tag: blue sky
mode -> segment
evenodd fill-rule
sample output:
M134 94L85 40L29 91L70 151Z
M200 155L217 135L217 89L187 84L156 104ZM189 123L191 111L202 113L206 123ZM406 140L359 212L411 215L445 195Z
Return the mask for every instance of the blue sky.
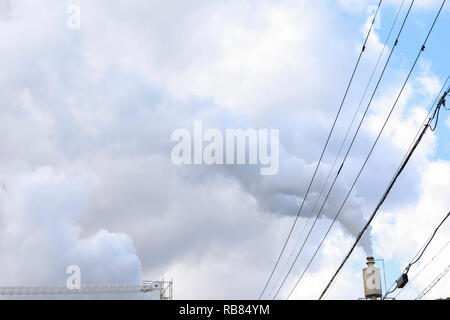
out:
M401 55L397 54L392 64L392 68L405 67L412 64L421 45L422 44L437 13L439 5L426 11L418 10L414 6L411 14L412 18L407 22L405 31L402 36L399 47ZM431 62L431 69L443 82L450 75L450 62L445 53L449 51L450 45L446 38L447 31L450 27L448 7L444 11L439 19L426 47L426 51L422 55L420 59ZM432 157L435 159L449 159L449 146L448 144L450 129L445 123L448 115L444 110L441 115L437 138L438 140L435 152ZM387 37L391 24L397 13L398 4L395 8L391 6L381 10L382 28L378 31L383 40ZM404 6L403 15L408 4L407 1Z

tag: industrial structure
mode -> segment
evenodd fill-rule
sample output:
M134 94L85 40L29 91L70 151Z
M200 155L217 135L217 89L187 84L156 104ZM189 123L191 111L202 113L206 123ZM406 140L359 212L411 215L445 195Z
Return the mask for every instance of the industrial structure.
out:
M380 269L375 266L375 261L374 257L369 256L366 261L367 267L363 269L363 275L364 289L365 299L370 300L376 300L381 298L382 296Z
M46 296L51 295L55 296L62 295L80 295L124 294L131 294L142 293L149 294L158 291L160 300L173 300L173 281L163 281L144 281L141 285L131 284L82 284L80 289L70 289L65 286L0 286L0 296L14 297L25 296Z

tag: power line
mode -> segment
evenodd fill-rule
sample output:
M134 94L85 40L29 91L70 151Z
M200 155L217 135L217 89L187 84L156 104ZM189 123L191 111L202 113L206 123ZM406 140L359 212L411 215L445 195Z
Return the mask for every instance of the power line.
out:
M425 50L427 42L432 32L439 17L446 2L446 0L444 0L436 16L424 42L402 87L397 98L386 119L364 163L346 197L332 223L321 243L318 249L319 249L332 227L343 208L361 174L382 134L387 123L392 114L393 111L398 102L405 87L421 55L424 50ZM358 236L350 251L330 281L332 282L351 254L365 231L368 227L379 209L384 202L396 181L414 152L429 126L431 129L431 122L438 113L441 105L441 101L433 114L433 118L430 118L429 122L422 132L412 149L395 175L384 194L368 222L364 227L362 231ZM329 283L320 297L321 299L326 291L329 287L330 283Z
M392 56L395 49L398 45L400 36L402 33L406 22L409 16L410 12L415 0L412 0L410 6L399 31L397 36L393 47L385 64L369 102L361 119L357 129L353 136L352 140L346 152L346 154L336 175L317 215L296 257L278 290L274 298L275 299L278 294L283 286L294 266L303 249L313 230L322 212L327 201L342 170L358 134L363 122L381 82Z
M364 227L362 231L358 236L354 244L344 260L341 264L329 283L328 284L321 296L322 297L329 287L331 283L342 268L345 263L353 251L361 237L364 232L370 224L375 216L379 208L386 198L396 180L404 168L414 152L426 131L431 125L431 121L433 120L435 115L438 114L438 110L441 102L436 109L432 119L431 117L427 125L426 125L418 139L416 141L413 147L395 175L389 186L368 222ZM433 23L432 27L427 37L427 40L441 12L446 0L444 0L436 18ZM425 44L422 48L421 53L425 48ZM414 66L417 62L418 58L417 57ZM397 102L399 98L398 96L396 102ZM379 135L376 141L378 141ZM353 185L351 189L352 190L354 185ZM403 89L406 84L403 86ZM389 115L392 113L392 109L391 112ZM408 79L410 75L408 75Z
M412 267L411 266L418 262L423 255L426 250L431 242L435 236L437 232L442 225L450 215L450 212L449 212L438 226L435 230L430 238L423 249L418 257L406 267L406 273L410 271L408 270Z
M440 228L448 218L450 216L450 212L447 213L447 214L437 227L435 229L433 233L422 247L416 254L410 263L408 264L403 273L403 276L407 275L412 265L413 265L419 261L435 236ZM398 283L393 283L397 285L395 285L394 289L386 293L383 299L385 299L389 294L394 292L398 287ZM431 124L432 119L430 118L431 121L427 124L428 128ZM435 115L439 112L435 110L434 115ZM450 91L450 87L448 91L449 93ZM425 131L427 127L423 130ZM437 110L439 109L438 107Z
M438 105L433 114L429 119L429 124L431 127L431 122L438 114L439 116L440 107L444 107L446 110L450 110L445 107L445 100L446 96L450 93L450 85L448 90L444 93L440 100ZM431 240L435 233L434 233L425 244L421 247L412 260L416 259L419 254L427 245ZM389 290L385 295L384 299L391 293L393 293L397 288L395 281L391 286ZM446 80L439 94L436 98L434 104L436 103L450 78L450 74ZM406 283L404 287L405 287L417 277L426 267L426 265L412 280ZM422 126L424 125L427 118L432 112L433 108L430 109L426 117ZM438 118L437 116L435 128L431 130L433 131L435 130L438 122ZM394 297L397 297L404 290L402 290ZM420 133L420 129L417 134L415 140ZM414 142L413 143L409 150L413 148ZM427 265L432 262L430 261ZM428 125L424 127L427 128ZM407 155L410 152L408 151ZM407 157L405 156L404 160ZM433 261L434 257L432 260ZM409 272L409 267L408 270Z
M309 221L315 211L320 200L332 174L346 142L349 135L351 129L361 108L363 103L371 84L377 70L382 57L387 47L393 31L402 10L405 2L405 0L403 0L399 8L383 47L380 53L376 63L359 104L357 109L356 109L351 122L347 129L345 136L340 146L339 150L324 182L314 205L311 211L311 214L307 216L307 221L304 225L297 242L295 246L291 251L291 253L287 259L282 270L276 280L275 285L272 290L276 287L282 275L285 271L290 259L294 254L296 252L302 238L306 229L309 224ZM272 293L271 290L269 297Z
M319 168L333 132L350 88L359 65L363 54L365 52L366 46L368 40L374 25L377 16L383 0L380 0L374 17L366 37L362 48L348 84L344 95L330 131L318 162L302 202L287 238L282 248L281 252L269 277L260 295L259 299L261 299L267 287L270 282L284 252L298 220L303 207Z
M444 83L435 100L431 106L423 122L416 135L403 160L405 160L410 151L413 147L425 124L427 120L430 117L434 107L438 101L439 98L444 90L446 85L450 78L450 74ZM394 287L396 284L396 282L394 282L386 293L385 296L386 297L391 293L392 293L398 288ZM421 272L427 267L425 266L412 280L406 283L405 287L418 277ZM397 294L394 298L398 298L396 297L403 292L403 290ZM417 257L418 253L417 253L415 257L413 259ZM425 245L421 247L421 250Z
M428 286L417 296L415 300L419 300L423 298L427 293L433 289L436 284L443 278L447 275L446 274L450 271L450 265L442 272L431 282L429 286Z
M439 296L442 291L446 286L447 282L449 281L450 277L447 276L447 277L443 284L439 290L436 294L435 299ZM444 277L442 279L446 277L444 275Z
M374 218L379 209L387 197L387 196L395 183L398 177L404 169L407 163L416 149L419 143L434 119L436 112L440 107L445 100L441 99L433 115L429 120L427 124L422 131L420 135L414 144L413 148L409 152L407 157L403 161L393 178L383 196L366 224L363 229L359 234L355 242L337 270L321 295L320 298L322 298L324 294L328 289L330 285L334 280L337 275L340 271L345 263L348 259L365 231L368 227ZM435 23L441 12L446 0L444 0L442 5L435 20L434 20L432 28L434 27ZM445 99L447 91L443 97ZM378 139L380 135L376 138Z
M425 126L427 119L429 119L430 118L434 108L442 94L445 89L446 85L450 79L450 75L449 75L443 85L441 89L437 95L434 101L430 107L428 112L424 119L424 120L413 140L404 157L402 161L403 162L407 157L411 150L414 146L416 141L420 134L423 129L421 129ZM394 281L394 284L387 291L386 296L395 290L390 291L396 283ZM415 257L413 259L417 257L418 253L417 253ZM425 245L421 247L421 250ZM413 278L415 278L419 275L417 275ZM408 282L406 285L410 284ZM396 298L399 295L397 294Z
M443 85L441 89L436 97L427 114L412 143L405 155L403 159L403 161L406 159L411 150L414 146L417 139L423 129L421 129L425 126L427 119L429 119L430 118L435 105L439 102L438 101L446 86L446 85L450 79L450 75L449 75ZM450 242L449 241L441 250L421 271L417 274L416 275L413 279L406 283L405 287L408 285L419 276L419 275L434 259ZM396 282L394 282L389 289L385 295L385 297L396 290L396 288L392 289L396 284ZM413 260L417 257L421 250L425 247L426 243L419 249L419 250L414 257ZM402 290L394 297L396 298L403 290ZM442 102L442 97L441 100Z
M444 250L450 243L450 241L446 243L431 260L408 282L402 290L398 292L396 296L393 298L397 298L401 293L405 291L406 286L410 285L416 278L418 278L421 273L437 258Z
M430 117L433 110L439 99L443 93L447 84L450 79L450 75L449 75L443 85L441 89L437 95L434 101L428 110L428 112L424 119L422 124L419 128L418 132L416 133L415 137L412 142L412 143L408 149L407 153L405 155L404 159L413 146L415 141L420 134L420 133L422 129L425 125L427 120Z

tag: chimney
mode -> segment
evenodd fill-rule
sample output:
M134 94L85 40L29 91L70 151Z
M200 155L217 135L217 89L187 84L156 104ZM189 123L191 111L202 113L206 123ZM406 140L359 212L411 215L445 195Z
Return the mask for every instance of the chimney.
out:
M378 298L382 297L381 283L381 279L380 272L379 268L375 267L375 261L374 257L370 256L366 260L367 267L363 269L364 292L367 299L374 300Z

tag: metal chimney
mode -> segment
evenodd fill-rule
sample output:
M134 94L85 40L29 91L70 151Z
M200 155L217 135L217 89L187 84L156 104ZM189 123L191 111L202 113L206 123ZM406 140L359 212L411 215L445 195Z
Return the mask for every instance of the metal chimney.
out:
M382 297L381 281L380 270L379 268L375 267L375 262L374 257L367 257L367 267L363 269L364 292L367 299L374 300L378 298Z

